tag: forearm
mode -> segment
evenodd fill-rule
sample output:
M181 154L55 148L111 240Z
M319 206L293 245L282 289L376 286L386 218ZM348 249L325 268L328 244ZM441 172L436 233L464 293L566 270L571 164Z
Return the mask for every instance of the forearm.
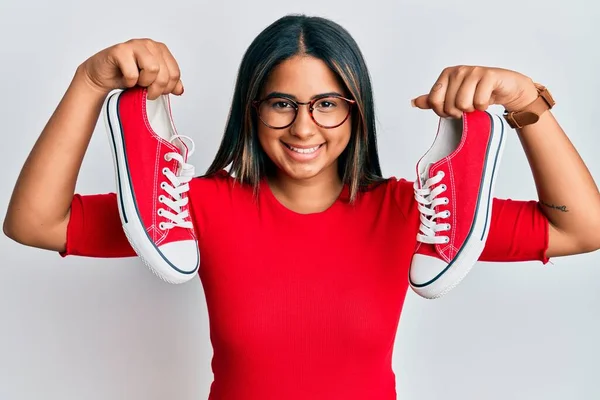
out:
M15 186L4 222L4 230L12 238L19 241L33 240L42 247L48 247L47 243L37 243L37 241L46 241L45 237L54 237L58 234L48 231L56 229L67 217L81 164L99 115L104 97L102 93L92 90L78 70L67 91L37 140L22 169Z
M537 190L542 211L546 216L551 225L551 247L557 255L597 249L600 244L598 227L600 226L600 193L587 167L551 112L544 112L537 123L523 127L517 132L531 167ZM556 243L559 239L563 243Z

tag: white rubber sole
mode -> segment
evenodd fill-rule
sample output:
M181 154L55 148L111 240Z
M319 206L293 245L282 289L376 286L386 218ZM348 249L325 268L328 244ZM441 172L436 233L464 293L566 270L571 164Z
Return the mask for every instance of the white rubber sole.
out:
M115 178L116 182L118 207L124 233L133 249L145 265L158 277L164 281L173 284L178 284L186 282L194 278L197 274L199 265L192 271L180 271L168 261L150 239L140 218L136 207L132 190L129 184L130 179L126 161L121 128L118 115L118 99L123 90L110 92L105 101L103 108L104 120L115 168Z
M463 280L477 262L485 246L490 226L492 214L493 196L496 180L506 141L506 126L504 121L500 116L489 113L492 124L492 137L488 149L487 161L482 182L479 200L472 229L465 242L452 262L443 272L427 284L415 286L411 283L411 287L416 293L425 298L434 299L444 296Z

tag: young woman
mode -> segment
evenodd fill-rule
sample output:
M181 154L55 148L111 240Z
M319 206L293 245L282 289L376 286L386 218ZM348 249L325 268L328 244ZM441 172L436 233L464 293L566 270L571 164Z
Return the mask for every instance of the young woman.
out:
M357 44L342 27L326 19L289 15L273 23L254 40L243 58L222 144L206 175L192 180L189 194L201 253L200 277L206 294L214 351L211 399L395 399L395 380L391 360L397 326L408 286L408 271L420 223L411 181L382 177L377 151L373 97L368 71ZM135 256L122 231L114 194L86 195L73 194L78 172L104 99L112 88L147 87L150 100L167 93L182 95L184 90L177 63L165 45L148 39L132 40L105 49L81 64L64 96L28 157L14 190L4 224L5 234L22 244L73 255L104 257ZM538 121L518 131L538 189L539 201L494 200L493 221L482 260L495 261L546 260L551 257L594 251L600 247L600 195L591 175L549 110ZM498 68L459 66L443 70L430 92L412 100L415 107L432 110L441 117L460 117L463 111L484 110L491 104L500 104L508 110L520 110L539 96L532 79L519 73ZM324 94L334 95L347 112L337 123L318 124L304 104ZM294 121L272 121L254 102L277 96L279 107L298 107ZM223 170L230 165L235 178Z

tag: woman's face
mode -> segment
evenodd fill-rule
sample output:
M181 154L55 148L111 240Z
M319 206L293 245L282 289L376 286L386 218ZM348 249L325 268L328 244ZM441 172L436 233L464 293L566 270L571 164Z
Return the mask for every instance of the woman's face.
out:
M293 124L283 129L273 129L258 121L258 138L263 149L279 170L279 174L295 180L307 180L315 177L337 179L337 159L346 147L351 135L351 121L350 117L340 126L330 129L319 127L311 117L307 105L300 105L297 116ZM335 75L323 61L309 56L295 56L274 68L261 93L261 100L277 92L299 102L307 102L319 95L335 93L344 96L344 89ZM348 105L340 99L318 101L315 105L314 115L320 123L335 120L335 114L340 115L341 110ZM280 99L263 103L261 110L263 116L268 112L281 121L285 121L287 112L293 114L292 105Z

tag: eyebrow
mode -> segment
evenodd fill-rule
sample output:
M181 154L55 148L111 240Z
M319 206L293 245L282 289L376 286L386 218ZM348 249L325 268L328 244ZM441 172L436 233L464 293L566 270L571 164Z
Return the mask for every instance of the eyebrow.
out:
M280 97L287 98L297 101L298 101L297 97L291 94L280 92L271 92L264 98L267 99L276 97ZM326 97L331 96L337 96L344 97L343 95L337 92L328 92L324 93L318 94L312 96L309 100L313 100L316 98Z

